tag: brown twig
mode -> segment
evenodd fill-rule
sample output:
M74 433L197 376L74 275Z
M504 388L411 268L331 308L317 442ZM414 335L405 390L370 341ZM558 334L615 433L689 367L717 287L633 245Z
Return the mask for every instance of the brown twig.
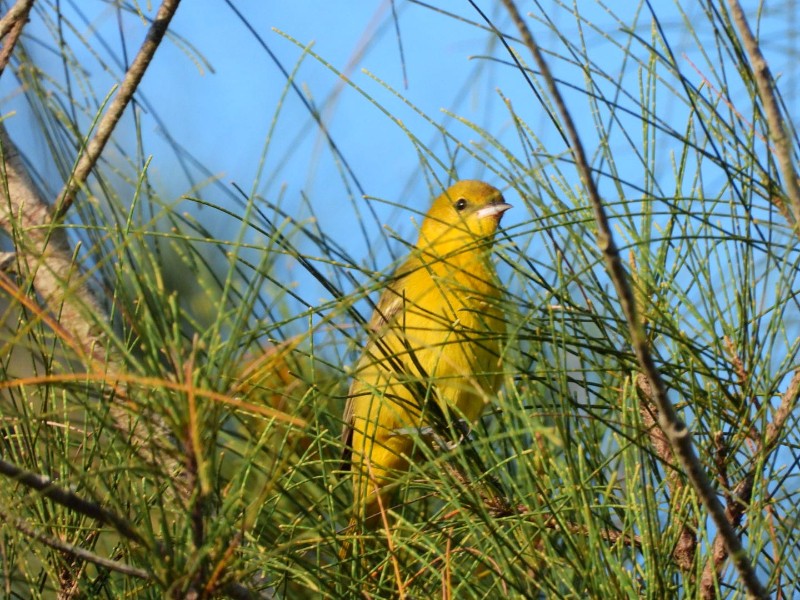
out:
M0 519L10 524L27 536L61 552L87 562L127 575L147 580L151 578L147 571L108 559L104 558L86 550L37 531L22 520L8 515L0 510Z
M753 75L766 116L770 137L774 145L785 187L792 210L795 226L800 222L800 187L795 169L789 137L774 91L775 84L768 65L751 30L742 8L738 0L729 0L732 17L741 37L750 60Z
M1 75L9 61L21 33L28 18L28 15L33 5L33 0L18 0L15 5L10 8L0 21L0 38L6 38L0 51L0 73Z
M612 544L620 543L626 546L637 548L642 548L641 536L635 534L631 535L627 535L621 532L609 529L602 529L594 533L602 539ZM543 523L544 527L548 529L560 531L566 531L572 534L589 537L590 531L588 527L574 523L563 523L553 516L545 518Z
M49 208L30 178L16 145L12 142L2 122L0 122L0 167L3 177L3 184L0 188L0 225L13 239L17 248L16 259L34 279L34 286L53 314L59 314L61 323L74 339L84 341L83 347L87 355L91 355L91 348L99 347L99 332L87 322L86 314L101 314L99 305L82 281L70 291L70 281L75 275L72 253L63 232L47 226L50 221ZM0 20L0 37L5 37L0 57L0 74L5 67L15 47L32 6L33 0L19 0Z
M18 0L7 12L0 20L0 38L4 38L10 30L15 27L16 23L21 20L23 21L27 20L28 15L33 5L34 0Z
M54 330L76 353L78 359L92 371L102 372L112 387L116 386L123 362L107 339L105 329L109 317L87 284L87 277L80 272L65 232L53 217L53 211L33 182L18 149L0 121L0 227L6 231L15 243L16 272L28 277L44 309L36 312L57 315L57 326ZM178 0L164 0L146 41L121 86L120 91L103 119L94 138L81 158L71 179L65 187L62 198L70 197L83 184L119 117L113 117L115 110L121 112L135 89L178 4ZM168 440L166 428L159 418L151 415L145 420L132 417L118 401L110 408L115 427L131 436L137 447L135 452L148 461L148 454L173 475L179 472L178 466L164 450L162 440ZM25 3L19 2L0 22L0 29L18 33L14 26L25 22ZM16 39L9 36L2 50L9 53Z
M51 209L34 184L23 162L18 149L0 122L0 156L3 184L0 188L0 225L15 241L17 264L23 267L20 272L31 275L34 288L43 300L48 311L59 316L59 322L74 339L80 341L86 357L95 356L108 362L107 349L101 328L92 322L92 317L106 313L90 291L74 262L73 253L63 230L54 225L69 207L76 191L84 183L142 77L177 7L179 0L165 0L159 10L143 45L121 84L118 92L98 126L95 136L89 143L60 195L61 203L55 209L58 218L52 219ZM0 21L0 35L10 32L18 36L30 10L31 1L19 0ZM4 43L3 54L11 53L18 38L12 35Z
M641 371L648 379L653 389L653 398L658 411L658 423L669 440L680 463L716 525L740 575L741 579L749 594L761 598L766 598L767 594L747 556L735 529L727 519L725 511L696 453L689 430L679 418L667 394L667 389L651 353L646 333L637 314L634 295L616 245L605 208L596 186L577 130L553 77L548 65L513 0L502 0L503 4L520 32L523 42L531 53L548 89L552 101L561 118L561 124L569 142L578 172L591 204L597 226L597 244L604 257L607 269L615 287L627 324L632 346L636 355Z
M499 564L490 556L485 552L476 548L464 546L459 546L450 550L450 556L461 553L473 555L480 563L488 563L489 569L498 575L501 597L509 597L508 585L503 575L503 572ZM414 581L431 569L436 568L437 564L445 561L448 558L444 556L435 556L429 563L425 564L415 573L410 576L405 582L406 587L410 587Z
M705 600L710 600L716 597L716 583L729 555L722 539L718 535L712 544L711 557L704 567L700 585L700 596ZM741 523L746 509L749 505L752 495L754 480L754 473L750 471L731 493L731 501L726 508L726 515L733 527L738 527Z
M0 459L0 474L13 479L18 483L34 490L56 503L66 507L77 513L87 516L103 524L110 526L121 535L139 544L147 546L146 542L131 526L127 521L96 503L87 500L75 493L63 487L56 485L50 478L27 471L7 461Z
M445 467L448 472L458 483L467 488L477 488L479 497L493 518L499 518L514 515L527 515L531 522L541 517L530 512L529 507L523 504L513 504L507 499L497 494L487 486L473 483L460 469L453 465L445 463ZM573 534L588 536L589 531L588 527L573 523L565 523L552 515L547 515L542 522L545 528L553 530L566 531ZM604 529L597 532L600 538L613 544L619 542L632 547L641 547L641 538L637 535L627 535L617 531ZM446 517L457 514L459 510L452 513L448 513Z
M58 575L59 588L57 596L57 600L70 600L82 596L82 591L80 585L82 575L84 574L88 565L86 561L69 552L60 552L63 561L60 567ZM93 542L99 537L99 530L95 529L86 531L82 541L84 545L91 547Z
M58 286L58 278L49 265L65 265L72 264L62 246L36 237L46 247L47 265L39 265L32 277L36 290L51 290L57 301L45 302L44 309L4 274L0 272L0 291L4 291L16 303L27 308L31 317L26 325L40 321L48 326L57 338L61 340L65 348L70 348L89 369L87 373L62 373L14 379L0 380L0 389L42 385L66 385L77 382L84 384L94 382L102 387L104 397L114 399L109 411L115 428L132 441L133 452L148 465L155 466L167 473L173 483L180 484L180 465L173 459L169 431L159 416L148 410L137 415L127 407L133 405L129 392L121 385L125 383L136 385L143 381L122 372L123 362L114 352L105 350L105 338L87 321L90 308L94 307L96 317L104 314L85 284L66 291ZM17 263L35 260L34 253L28 252L20 240L15 258ZM168 387L173 382L152 380L145 385ZM181 496L186 498L189 490L178 488ZM0 200L0 222L2 222L4 204ZM6 132L0 121L0 140Z
M766 461L769 455L775 448L788 418L792 413L800 396L800 368L795 373L772 420L767 426L760 448L756 448L752 462L752 467L729 496L726 509L726 516L734 527L739 527L746 510L750 504L758 466ZM716 593L716 583L729 556L728 550L718 535L713 541L711 558L705 565L700 586L701 598L706 599L714 598Z
M85 183L128 104L131 100L168 28L170 22L178 7L180 0L164 0L161 5L142 45L120 84L116 95L98 124L94 137L90 140L81 154L71 176L60 193L54 209L54 221L60 221L69 209L77 192Z
M643 425L648 433L653 449L663 464L667 466L666 472L667 484L672 498L676 499L683 496L684 485L674 468L676 466L673 451L668 439L658 424L657 411L652 398L652 388L644 375L638 374L636 378L637 395L640 401L640 413ZM673 557L679 568L688 573L692 569L697 546L696 531L697 523L694 517L691 523L684 521L679 524L680 530L678 540L672 552ZM675 514L680 517L681 511L676 509Z
M763 451L769 453L775 448L788 418L792 413L800 396L800 368L795 373L786 391L783 396L781 403L776 411L772 421L768 424L763 444Z
M222 577L231 560L241 545L243 538L243 531L237 531L228 543L225 551L219 559L213 569L205 584L203 594L207 597L213 597L214 591L219 587L225 587L220 585L219 581Z
M48 312L59 316L59 323L73 339L80 342L85 362L90 362L93 355L104 356L105 342L102 329L92 320L105 313L77 269L64 230L50 225L50 208L40 194L29 175L18 150L6 131L4 124L0 121L0 173L2 180L0 187L0 225L12 238L15 245L18 270L23 275L30 275L34 287Z

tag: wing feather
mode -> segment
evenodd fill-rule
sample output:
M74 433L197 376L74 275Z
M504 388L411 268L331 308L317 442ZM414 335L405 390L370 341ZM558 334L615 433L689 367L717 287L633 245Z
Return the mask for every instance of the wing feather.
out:
M406 264L398 270L399 276L395 276L394 280L383 292L371 316L368 327L372 339L366 345L362 356L366 354L374 342L374 336L380 335L402 310L404 305L404 297L403 293L405 280L410 270L410 265ZM353 422L355 405L354 398L358 394L359 380L355 377L350 387L342 418L343 424L341 439L343 447L341 457L343 471L349 470L352 451Z

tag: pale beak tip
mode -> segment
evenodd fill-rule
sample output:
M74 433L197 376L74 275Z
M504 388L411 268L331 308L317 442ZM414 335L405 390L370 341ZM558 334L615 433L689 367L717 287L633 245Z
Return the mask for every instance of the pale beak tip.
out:
M512 205L504 202L496 202L498 203L493 203L478 210L476 215L480 218L487 218L492 217L499 220L506 211L512 208Z

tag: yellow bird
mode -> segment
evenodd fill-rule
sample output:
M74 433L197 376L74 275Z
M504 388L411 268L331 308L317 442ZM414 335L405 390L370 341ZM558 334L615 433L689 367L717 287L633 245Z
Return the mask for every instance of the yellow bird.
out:
M381 296L369 323L370 339L355 370L343 418L343 468L353 471L353 523L362 520L371 528L380 523L380 512L389 508L393 482L399 472L406 471L414 444L413 433L430 424L429 403L436 401L444 414L473 423L496 394L500 383L500 341L506 327L500 305L501 289L489 255L496 229L504 212L510 208L499 190L483 182L467 180L454 184L434 201L421 226L418 241L406 262L398 269Z

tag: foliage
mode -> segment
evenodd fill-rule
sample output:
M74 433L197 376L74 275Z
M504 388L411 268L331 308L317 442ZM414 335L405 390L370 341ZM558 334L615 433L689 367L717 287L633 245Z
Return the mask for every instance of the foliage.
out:
M490 41L478 64L517 85L495 91L500 101L486 124L463 116L456 109L434 117L373 74L374 89L341 74L318 53L284 33L274 37L299 48L263 147L262 168L251 191L199 178L216 167L194 165L186 149L173 148L197 186L171 201L151 176L146 146L115 142L115 158L100 162L64 222L82 275L105 311L84 316L100 332L89 353L56 319L21 261L4 261L0 447L5 484L0 486L0 582L9 597L249 597L633 597L744 597L745 591L698 496L662 434L650 382L643 378L597 234L598 230L548 89L504 12L485 16L474 5L457 14L414 2L404 8L459 22ZM795 221L754 72L729 10L709 2L687 15L683 7L577 8L556 3L529 14L571 113L587 115L580 130L657 368L763 584L775 597L796 595L800 554L795 524L800 470L797 463L798 261ZM449 450L421 443L411 469L400 481L402 503L390 509L396 526L370 533L346 531L350 487L339 471L341 412L371 302L408 247L398 223L425 212L425 202L364 200L354 157L343 154L314 101L298 84L298 71L312 63L348 83L347 91L396 122L419 157L414 197L425 198L450 181L476 174L505 190L516 215L497 242L496 259L507 291L502 393L468 438ZM64 182L102 104L62 37L65 24L58 5L40 4L34 17L51 26L52 40L21 40L12 62L35 128ZM288 197L275 185L283 159L271 159L286 103L300 93L341 179L315 195ZM357 254L315 218L332 192L352 202L341 212L370 250ZM51 45L78 86L63 86L26 52L34 42ZM374 206L395 205L390 228L379 228ZM355 539L356 556L340 562L336 555L345 539ZM195 47L173 33L170 41L193 55ZM17 253L24 252L26 231L12 235ZM120 3L119 10L138 14L139 6Z

